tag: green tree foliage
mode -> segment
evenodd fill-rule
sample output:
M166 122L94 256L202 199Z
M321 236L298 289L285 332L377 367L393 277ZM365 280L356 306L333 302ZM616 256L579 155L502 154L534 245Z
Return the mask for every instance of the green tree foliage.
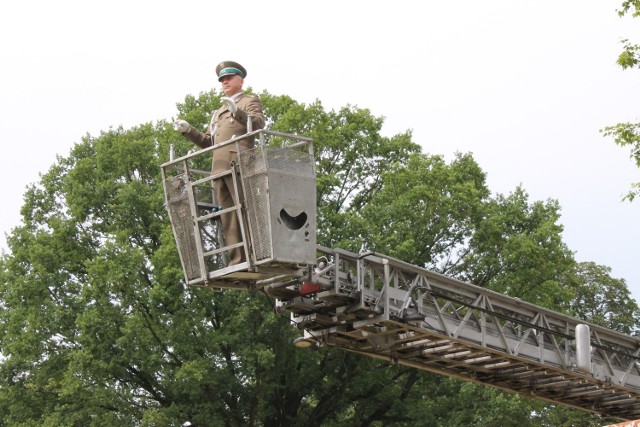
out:
M296 334L285 315L276 314L271 300L259 292L223 291L183 287L183 275L164 206L159 165L168 159L170 142L181 155L194 148L164 122L85 136L26 192L21 224L8 237L9 253L0 257L0 426L65 425L217 426L460 425L552 425L590 425L597 417L467 383L328 348L312 351L296 349L291 343ZM320 243L333 247L376 250L548 306L574 310L585 317L600 316L608 326L627 331L637 321L637 308L628 302L628 292L601 304L587 304L599 297L598 282L623 292L626 284L609 278L608 271L597 268L578 270L560 237L559 206L554 202L530 202L521 188L507 196L491 196L483 173L470 154L459 154L449 164L441 157L422 153L409 132L389 137L380 136L383 120L352 106L326 112L319 101L306 106L286 97L262 93L262 99L271 129L314 137L317 154ZM205 128L211 114L220 104L219 94L210 92L186 97L177 114L199 128ZM629 317L611 314L622 307L634 310Z
M638 167L640 167L640 123L635 123L627 122L625 123L619 123L613 126L608 126L601 130L604 136L612 136L616 144L622 147L630 147L631 151L630 156L635 162ZM634 200L636 196L640 195L640 182L631 184L631 189L624 198L630 201Z
M640 123L626 122L606 127L600 131L605 137L613 137L615 143L622 147L629 147L631 151L630 156L635 162L638 167L640 167ZM640 45L632 43L627 39L623 39L623 51L619 56L617 62L623 69L636 68L640 68ZM640 16L640 0L629 0L623 2L618 12L619 16L623 17L629 15L634 18ZM631 184L631 189L624 198L631 201L640 194L640 182Z
M561 239L562 227L558 222L560 217L560 207L556 200L529 202L527 193L521 187L517 189L507 196L499 195L485 204L481 221L477 225L475 234L471 238L467 255L462 265L461 274L465 280L480 286L485 286L502 293L560 311L566 311L568 301L572 295L569 287L574 273L574 263L573 256Z
M448 165L441 156L413 154L407 163L391 164L382 175L382 187L361 211L360 221L351 224L351 228L357 230L356 234L364 236L365 248L376 251L516 297L551 308L565 310L572 295L570 286L575 266L572 254L561 239L562 227L559 223L560 208L556 200L530 203L525 191L519 187L511 195L491 197L485 182L485 174L469 154L459 154Z
M623 50L618 59L618 63L623 69L639 67L640 59L638 55L640 54L640 45L630 43L628 39L622 39L623 46ZM622 17L629 15L635 18L640 16L640 0L626 0L621 4L621 8L617 11L618 15Z
M476 224L480 219L482 207L488 200L489 192L485 184L485 175L470 155L457 155L454 161L449 164L440 156L432 156L424 154L413 154L407 162L390 164L382 175L383 185L381 190L374 195L362 212L364 228L361 232L366 238L366 248L393 256L411 263L448 273L459 263Z
M610 276L611 271L609 267L598 265L592 262L584 262L577 265L577 283L573 300L571 302L571 312L574 316L605 327L627 334L635 333L640 322L640 310L636 302L631 297L630 292L624 279L615 279Z

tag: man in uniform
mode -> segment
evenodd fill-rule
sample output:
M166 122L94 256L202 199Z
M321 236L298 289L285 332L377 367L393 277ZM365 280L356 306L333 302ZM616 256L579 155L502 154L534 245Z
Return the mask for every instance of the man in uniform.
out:
M213 115L208 130L204 133L193 127L187 122L183 120L177 120L174 124L174 128L199 147L203 148L222 143L236 136L240 136L247 133L247 121L251 120L252 130L262 129L265 124L265 120L260 99L256 96L245 95L242 91L244 80L247 74L246 69L237 62L229 61L223 61L216 68L216 75L222 86L223 91L226 96L221 98L223 104ZM235 191L233 185L233 177L229 174L221 178L214 180L214 194L217 203L225 208L233 206L238 206L241 200L235 200ZM230 144L222 148L214 150L213 158L212 173L216 174L229 170L233 161L238 162L238 156L236 144ZM222 227L226 246L241 242L242 238L238 218L234 211L221 215ZM237 264L245 261L244 251L240 247L229 250L229 265ZM246 137L239 142L240 151L245 151L254 147L254 137Z

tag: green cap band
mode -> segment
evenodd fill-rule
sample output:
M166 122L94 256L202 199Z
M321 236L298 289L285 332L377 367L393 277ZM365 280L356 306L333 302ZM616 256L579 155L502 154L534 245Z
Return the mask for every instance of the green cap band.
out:
M223 77L221 76L231 73L239 75L243 78L245 77L241 70L232 67L228 67L222 69L219 74L219 77Z

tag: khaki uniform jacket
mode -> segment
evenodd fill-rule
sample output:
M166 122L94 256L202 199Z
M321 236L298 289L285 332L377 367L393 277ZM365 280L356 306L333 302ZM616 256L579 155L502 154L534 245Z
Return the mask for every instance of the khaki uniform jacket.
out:
M260 99L256 96L252 96L241 94L235 100L237 107L235 118L224 104L214 113L208 132L204 133L193 127L183 134L198 147L204 148L227 141L233 137L247 133L247 119L251 116L252 131L264 128L265 120ZM216 174L229 169L232 161L238 161L236 144L230 144L220 149L214 151L212 172ZM240 151L244 151L253 148L255 138L251 137L239 141Z

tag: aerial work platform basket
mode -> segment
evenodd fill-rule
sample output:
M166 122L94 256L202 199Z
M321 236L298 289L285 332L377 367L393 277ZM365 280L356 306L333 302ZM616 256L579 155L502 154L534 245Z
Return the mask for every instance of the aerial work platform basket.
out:
M217 145L174 159L172 154L170 161L162 165L165 200L187 285L221 288L254 288L290 278L303 277L316 260L316 192L315 169L312 139L266 130L258 130ZM241 152L237 163L233 162L227 172L211 174L212 158L220 148L232 143L240 151L239 141L252 135L256 140L255 148ZM240 203L233 206L222 206L215 200L214 187L229 175L233 178L235 197ZM238 218L241 237L240 243L226 243L220 216L230 213ZM227 252L234 248L241 248L247 261L229 266Z

